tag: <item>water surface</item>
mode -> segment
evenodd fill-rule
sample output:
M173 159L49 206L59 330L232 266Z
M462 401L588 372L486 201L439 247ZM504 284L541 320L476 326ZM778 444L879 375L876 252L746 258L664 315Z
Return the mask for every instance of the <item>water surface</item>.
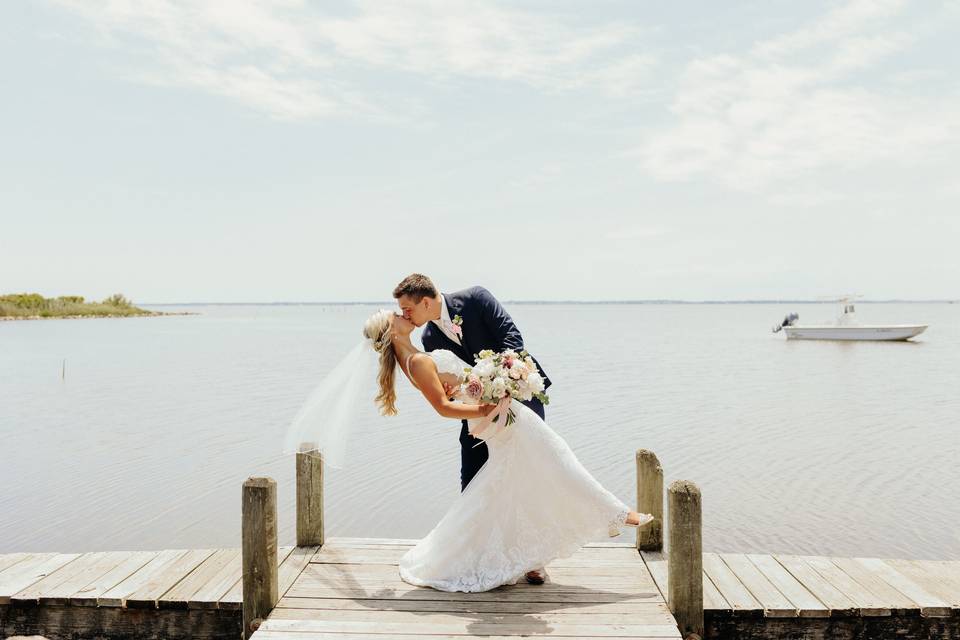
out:
M635 497L634 451L642 446L658 453L667 480L695 480L703 492L704 546L706 550L830 555L960 559L960 393L960 304L860 304L862 321L931 323L931 328L914 343L787 342L768 328L791 309L805 320L830 319L834 308L826 305L723 304L701 305L559 305L509 304L508 308L553 382L547 418L599 480L628 503ZM73 551L238 546L241 484L248 475L270 475L279 482L280 544L294 542L294 461L279 451L285 428L317 380L359 340L360 325L376 306L190 306L200 316L0 322L0 551ZM459 490L458 422L441 419L401 379L398 418L363 417L348 468L326 473L327 535L420 538L437 521Z

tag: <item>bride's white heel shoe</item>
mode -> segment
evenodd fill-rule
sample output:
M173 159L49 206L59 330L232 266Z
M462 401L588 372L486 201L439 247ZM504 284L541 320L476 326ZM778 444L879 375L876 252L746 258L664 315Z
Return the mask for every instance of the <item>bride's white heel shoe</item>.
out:
M639 523L635 524L624 521L623 526L630 527L639 528L651 523L655 518L650 514L641 513L639 516ZM609 533L610 537L616 537L622 534L618 526L611 526Z
M640 513L639 524L633 524L625 522L626 527L627 526L639 528L644 526L650 523L654 520L654 516L652 514Z

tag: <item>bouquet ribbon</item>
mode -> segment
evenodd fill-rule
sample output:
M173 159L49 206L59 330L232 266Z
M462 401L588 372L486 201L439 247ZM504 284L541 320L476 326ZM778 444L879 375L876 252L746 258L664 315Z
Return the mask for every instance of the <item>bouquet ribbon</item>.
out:
M480 419L476 425L470 427L469 433L476 438L482 439L474 447L479 446L484 441L489 440L498 435L505 427L512 399L509 395L498 402L496 409L486 416ZM481 434L489 428L492 424L496 424L498 428L489 438L480 438Z

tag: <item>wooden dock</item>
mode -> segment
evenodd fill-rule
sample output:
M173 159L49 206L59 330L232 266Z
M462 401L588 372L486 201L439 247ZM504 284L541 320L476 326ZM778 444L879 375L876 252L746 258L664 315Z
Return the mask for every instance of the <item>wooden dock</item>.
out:
M703 580L705 637L735 639L797 637L808 638L960 638L960 561L936 561L861 557L853 558L780 554L703 553ZM640 551L641 555L662 593L667 594L668 564L663 552Z
M274 609L251 638L255 640L290 640L316 638L399 640L477 636L508 638L527 636L547 636L589 638L681 638L676 622L634 544L594 544L583 548L570 558L556 561L548 567L549 582L537 587L524 582L482 593L449 593L410 585L400 580L397 564L401 556L417 541L407 540L341 539L329 540L281 598Z
M389 639L542 636L589 638L681 638L666 601L668 579L667 560L661 552L638 552L632 543L592 544L548 567L549 582L541 587L522 584L479 594L445 593L402 583L396 570L400 556L416 541L332 537L321 547L280 547L278 554L279 602L253 636L256 640ZM800 633L805 638L855 637L960 638L960 561L943 561L724 553L703 553L703 589L706 638L770 638ZM37 634L49 637L238 638L241 633L242 580L239 549L142 551L138 552L49 553L0 555L0 636Z
M743 640L791 637L805 640L890 639L960 639L960 562L701 552L701 492L693 482L677 480L664 492L662 467L652 451L637 450L637 511L655 514L653 523L637 531L635 543L594 543L548 566L548 582L540 587L523 583L478 594L448 593L408 585L399 579L398 560L417 541L356 538L324 538L322 458L306 451L297 454L297 546L277 547L276 481L252 477L243 484L241 549L222 549L73 553L16 553L0 556L0 636L39 635L54 639L111 639L314 640L329 638L344 640L451 640L464 637L669 638ZM668 522L669 545L662 539Z
M73 553L19 553L0 555L0 637L11 635L41 635L51 637L153 637L238 638L242 631L242 573L240 549L206 549ZM286 547L278 548L280 586L286 590L320 547Z

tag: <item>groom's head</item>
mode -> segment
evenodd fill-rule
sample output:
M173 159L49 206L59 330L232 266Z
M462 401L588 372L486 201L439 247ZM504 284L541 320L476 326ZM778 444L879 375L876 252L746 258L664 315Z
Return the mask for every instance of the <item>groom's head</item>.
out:
M393 296L397 301L404 317L419 327L431 320L438 320L441 314L440 309L440 294L430 279L424 275L416 273L405 277L394 289Z

